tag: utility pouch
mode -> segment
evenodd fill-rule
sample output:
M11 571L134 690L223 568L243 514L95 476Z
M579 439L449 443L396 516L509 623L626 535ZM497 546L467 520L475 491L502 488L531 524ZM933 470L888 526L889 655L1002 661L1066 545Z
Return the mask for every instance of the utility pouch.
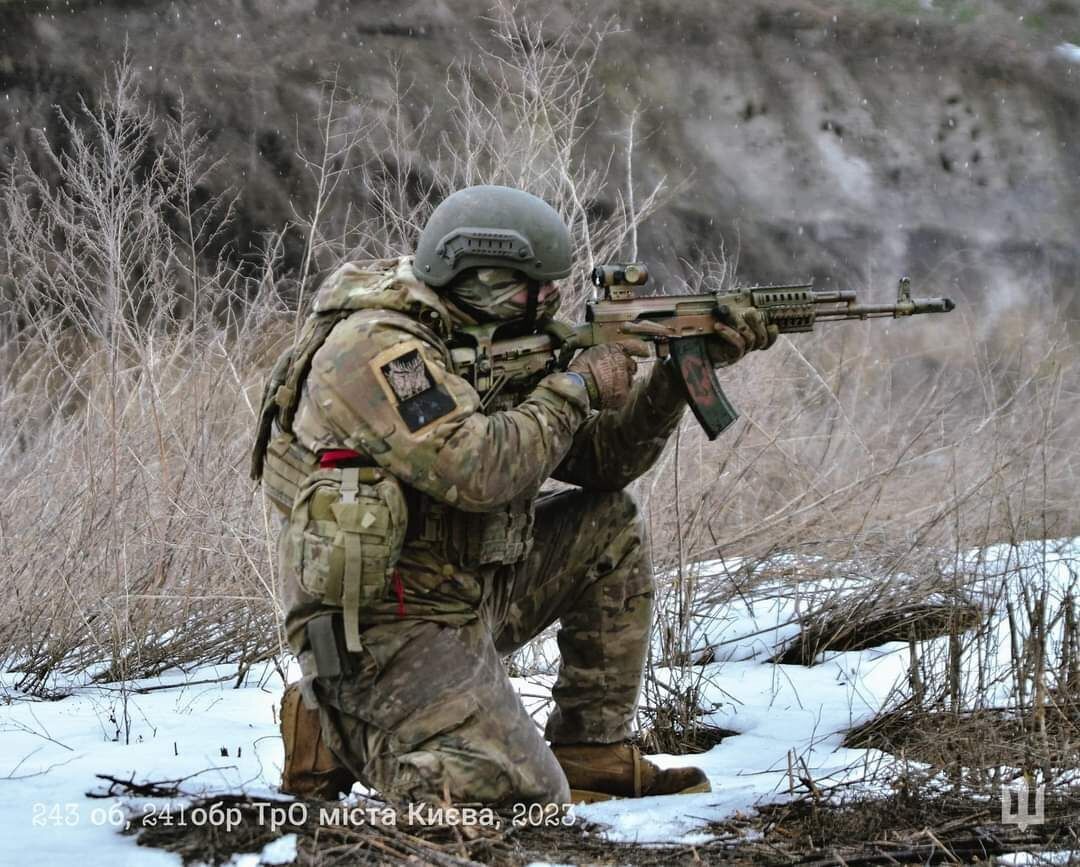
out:
M380 469L372 467L337 467L317 470L306 478L291 509L289 524L294 550L298 552L298 580L303 590L328 605L342 608L346 646L352 652L360 651L359 612L386 597L393 570L400 556L407 522L407 510L400 482Z
M315 674L320 677L332 677L356 673L351 655L346 649L342 619L338 613L320 615L311 619L305 626L306 636L315 661Z
M285 515L290 515L297 495L304 482L318 468L318 460L316 455L298 444L292 434L281 432L269 441L266 447L262 467L262 483L268 498Z
M496 512L473 513L456 510L428 500L418 516L420 528L416 538L428 547L439 552L449 561L465 569L471 569L492 565L508 565L520 562L528 555L533 542L534 509L531 501L515 501Z

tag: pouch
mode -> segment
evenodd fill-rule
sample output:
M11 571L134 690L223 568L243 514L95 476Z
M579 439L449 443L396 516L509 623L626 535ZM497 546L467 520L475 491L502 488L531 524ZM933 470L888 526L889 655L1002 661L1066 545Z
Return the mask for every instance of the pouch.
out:
M531 548L533 528L535 517L531 504L513 503L502 510L484 513L457 512L451 525L450 542L459 563L467 568L476 568L489 565L503 565L518 563L527 556Z
M289 526L294 551L298 553L297 576L302 589L327 605L342 608L344 618L346 646L355 653L361 649L359 634L359 612L386 597L393 571L401 553L407 522L407 510L400 482L381 469L372 467L343 467L317 470L306 478L291 508Z
M271 439L267 444L261 470L262 483L268 498L279 511L286 515L291 513L297 494L305 481L318 466L317 458L313 453L299 445L292 434L282 432Z

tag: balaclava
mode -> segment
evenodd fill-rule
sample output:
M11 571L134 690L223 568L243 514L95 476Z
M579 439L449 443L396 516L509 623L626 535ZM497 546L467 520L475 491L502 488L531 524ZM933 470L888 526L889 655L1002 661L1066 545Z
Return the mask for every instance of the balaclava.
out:
M528 314L527 303L513 301L514 296L529 288L531 281L523 273L507 268L474 268L463 271L442 291L453 304L478 322L512 321L526 318ZM554 316L561 301L557 290L543 302L538 304L535 315L537 319Z

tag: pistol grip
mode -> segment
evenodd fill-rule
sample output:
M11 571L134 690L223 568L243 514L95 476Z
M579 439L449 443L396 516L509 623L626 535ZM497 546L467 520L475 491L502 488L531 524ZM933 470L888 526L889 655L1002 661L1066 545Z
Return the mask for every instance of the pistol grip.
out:
M672 358L692 411L710 440L714 439L738 418L738 414L724 394L708 356L705 337L697 336L672 339L669 344Z

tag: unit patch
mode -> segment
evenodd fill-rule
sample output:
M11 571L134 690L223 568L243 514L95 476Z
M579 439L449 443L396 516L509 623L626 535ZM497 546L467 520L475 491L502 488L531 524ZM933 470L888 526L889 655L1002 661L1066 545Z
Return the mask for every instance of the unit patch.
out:
M400 402L408 400L433 387L434 383L428 375L424 361L417 350L414 350L386 364L381 368L384 375Z
M392 400L398 413L410 431L414 433L449 414L457 408L457 404L442 384L440 374L428 364L414 342L395 347L391 358L384 353L374 361L389 396Z

